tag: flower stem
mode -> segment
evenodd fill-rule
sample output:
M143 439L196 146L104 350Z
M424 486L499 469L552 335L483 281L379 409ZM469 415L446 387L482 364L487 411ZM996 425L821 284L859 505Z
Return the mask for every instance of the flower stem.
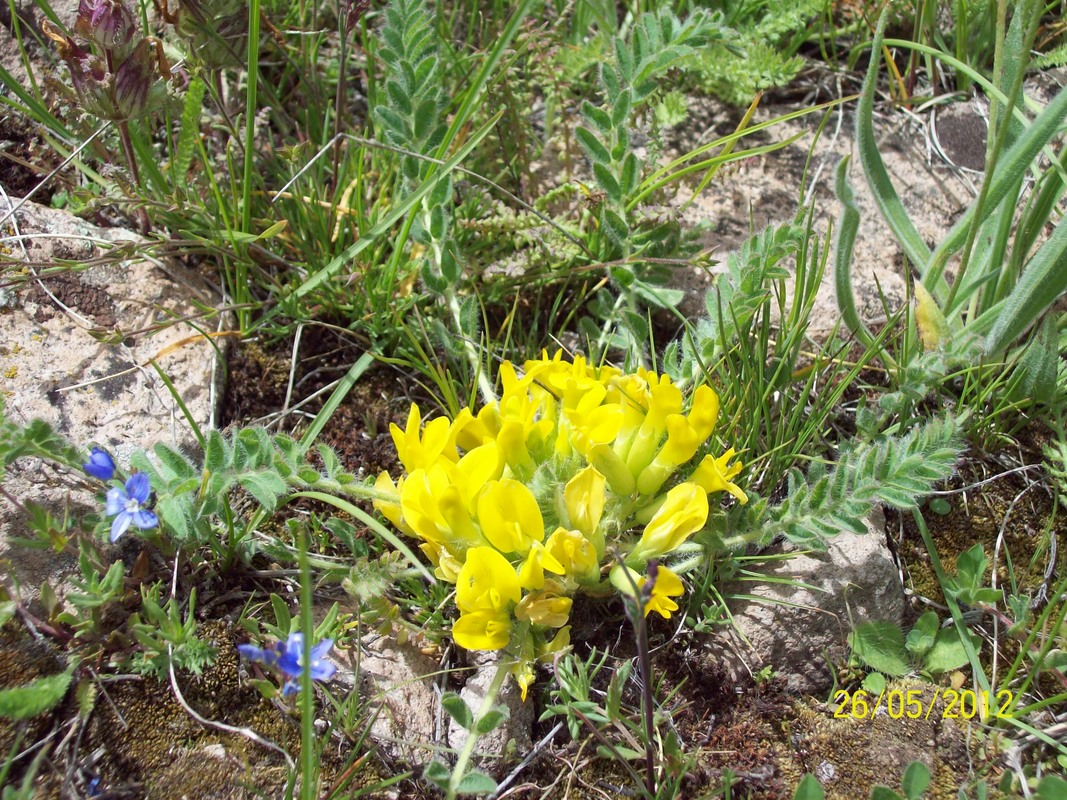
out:
M300 625L303 635L301 662L303 666L300 674L301 738L300 762L301 766L301 800L315 800L316 796L314 711L314 696L311 670L314 627L312 612L312 583L308 555L308 538L306 530L299 533L299 556L301 601L300 606Z
M478 723L492 708L507 676L510 664L502 660L498 665L496 671L484 698L480 706L474 723L460 752L449 783L446 800L454 800L475 748L479 736L476 732Z
M133 184L140 189L141 182L131 137L127 120L120 120L115 123L119 134L121 148L128 166ZM138 207L135 211L142 234L147 234L151 228L147 213L143 207Z

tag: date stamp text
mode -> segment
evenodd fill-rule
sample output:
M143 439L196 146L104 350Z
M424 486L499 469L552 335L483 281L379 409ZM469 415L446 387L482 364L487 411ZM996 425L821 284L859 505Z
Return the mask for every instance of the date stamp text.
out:
M857 691L837 690L833 696L834 718L872 719L876 714L883 713L894 719L929 719L932 713L939 714L942 719L961 719L965 720L1012 717L1015 698L1010 690L1002 690L995 692L938 688L931 695L929 690L919 689L886 689L876 696L862 689ZM943 701L943 706L935 711L938 698Z

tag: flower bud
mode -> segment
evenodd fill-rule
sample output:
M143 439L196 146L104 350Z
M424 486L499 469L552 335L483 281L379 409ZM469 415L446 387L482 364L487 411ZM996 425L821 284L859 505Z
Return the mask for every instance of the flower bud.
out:
M98 45L111 55L114 63L122 61L135 47L133 40L138 32L137 21L132 13L121 0L80 0L77 19L74 26L74 31L85 39Z

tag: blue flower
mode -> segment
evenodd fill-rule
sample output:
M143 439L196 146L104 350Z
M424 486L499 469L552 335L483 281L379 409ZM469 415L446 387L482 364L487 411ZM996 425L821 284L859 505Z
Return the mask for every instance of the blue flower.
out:
M298 679L303 671L303 633L291 633L285 643L279 643L262 649L249 644L238 645L238 649L242 656L270 667L277 667L288 677L282 689L283 695L291 695L299 690ZM331 679L337 670L336 665L323 659L334 644L332 639L324 639L312 648L311 654L310 675L313 680L323 681Z
M279 650L277 646L273 646L263 649L250 644L241 644L236 647L242 656L251 661L255 661L266 665L272 667L276 666L279 658Z
M107 492L106 512L108 516L116 515L111 527L110 541L114 542L124 534L131 524L142 530L157 527L158 521L156 514L143 508L149 498L151 488L148 476L144 473L134 473L126 482L124 488L114 487Z
M116 467L114 462L109 454L105 451L97 447L93 447L91 451L89 461L83 465L84 471L90 476L105 482L111 480L114 475Z

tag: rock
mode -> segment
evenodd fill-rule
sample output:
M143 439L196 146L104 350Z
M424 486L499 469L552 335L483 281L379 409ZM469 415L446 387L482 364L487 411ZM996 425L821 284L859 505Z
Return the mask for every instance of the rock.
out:
M476 745L474 765L499 777L502 769L508 762L529 753L533 746L531 732L534 721L534 702L522 702L520 686L508 675L494 705L507 708L508 717L495 729L479 738ZM470 676L460 694L476 718L498 668L499 653L471 653L470 658L475 670ZM467 740L468 732L454 720L449 720L448 741L450 747L457 752L462 749Z
M679 308L689 320L706 315L705 297L713 274L725 272L725 256L767 225L792 222L799 206L799 194L806 172L806 199L815 205L814 229L822 235L842 210L834 194L835 171L842 158L851 154L849 178L861 216L851 269L853 295L859 316L869 327L883 324L907 299L906 277L908 273L903 253L876 205L856 156L854 112L846 105L835 110L809 158L813 136L823 117L818 113L781 123L741 139L737 148L778 143L800 132L808 134L783 149L745 159L722 170L703 192L693 199L691 186L682 187L670 205L680 209L685 225L712 224L700 237L701 246L710 250L722 263L709 270L689 268L674 271L671 283L688 293ZM881 155L896 188L923 239L930 244L940 240L977 193L977 183L928 147L926 125L920 118L898 116L874 119ZM733 132L738 120L737 112L712 99L690 104L690 119L672 135L670 157L681 155L715 138ZM840 319L830 259L809 318L809 334L817 341L825 341ZM768 105L759 110L753 122L765 122L797 108Z
M40 417L76 445L95 443L106 448L124 467L132 450L163 442L187 450L197 445L180 407L152 365L153 360L166 373L197 423L204 428L213 426L217 393L216 345L202 337L201 308L214 306L214 296L198 276L179 267L141 259L137 248L144 240L128 231L98 228L65 212L27 203L3 227L7 235L20 234L25 245L5 254L7 260L26 264L19 270L8 268L8 276L25 275L26 281L8 289L0 313L0 385L9 421L22 425ZM81 474L52 468L27 457L9 466L3 488L19 502L32 501L60 513L68 505L75 516L97 509L92 493ZM31 592L64 565L64 558L49 551L9 550L9 536L27 534L23 518L11 504L0 501L0 559L11 559L23 588ZM74 262L72 268L41 275L41 266L61 260Z
M902 583L886 543L882 511L875 508L868 521L869 533L856 535L845 531L833 539L825 553L798 554L786 560L769 562L759 571L769 579L794 581L786 584L756 580L741 586L726 587L725 595L735 592L757 598L729 603L736 626L722 635L723 665L733 681L769 665L793 693L824 698L833 684L832 666L843 661L848 654L847 636L852 627L866 621L881 620L901 624L905 605Z
M358 664L361 697L367 702L367 714L377 714L368 734L386 757L416 766L426 765L435 755L434 743L441 741L442 717L434 680L441 669L436 661L423 653L410 641L403 644L386 637L372 635L364 638ZM338 659L339 669L335 679L354 686L355 680L352 672L343 666L346 661L350 663L355 659Z

